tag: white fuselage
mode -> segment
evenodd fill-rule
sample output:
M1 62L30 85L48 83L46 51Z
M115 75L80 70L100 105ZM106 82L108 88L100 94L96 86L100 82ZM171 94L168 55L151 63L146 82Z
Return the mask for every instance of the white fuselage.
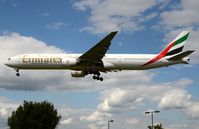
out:
M6 65L17 69L62 69L79 70L83 71L96 70L104 71L119 70L142 70L155 68L167 66L180 63L184 63L188 62L185 59L181 60L172 61L168 61L167 58L163 58L153 63L146 66L143 66L144 64L156 56L156 54L106 54L104 58L102 59L103 65L103 67L89 66L81 66L76 65L78 57L82 55L80 54L23 54L25 55L14 56L16 57L9 58L7 62L5 62Z

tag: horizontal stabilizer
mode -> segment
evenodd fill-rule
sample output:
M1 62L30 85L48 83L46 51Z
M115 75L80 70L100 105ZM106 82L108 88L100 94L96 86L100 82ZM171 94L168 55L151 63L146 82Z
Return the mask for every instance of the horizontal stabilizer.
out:
M182 59L187 56L194 52L194 50L188 50L190 51L186 51L179 54L168 59L166 60L178 60Z

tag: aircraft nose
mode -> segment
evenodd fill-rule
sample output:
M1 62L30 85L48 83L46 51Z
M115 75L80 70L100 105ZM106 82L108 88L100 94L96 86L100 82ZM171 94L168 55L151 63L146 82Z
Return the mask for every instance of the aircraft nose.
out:
M4 65L11 67L13 66L13 62L10 60L6 60L4 63Z
M9 61L5 61L4 64L4 65L9 66L10 66L10 65Z

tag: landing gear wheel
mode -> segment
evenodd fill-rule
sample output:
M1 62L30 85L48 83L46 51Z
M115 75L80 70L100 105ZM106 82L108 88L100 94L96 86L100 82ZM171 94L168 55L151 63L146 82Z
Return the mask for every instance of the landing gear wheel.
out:
M18 73L16 73L16 76L20 76L20 74Z
M93 79L96 80L98 78L95 76L93 76Z
M92 74L93 74L93 79L96 80L103 81L103 78L99 76L101 75L99 71L91 71L87 73Z
M99 77L100 76L100 72L98 72L95 74Z

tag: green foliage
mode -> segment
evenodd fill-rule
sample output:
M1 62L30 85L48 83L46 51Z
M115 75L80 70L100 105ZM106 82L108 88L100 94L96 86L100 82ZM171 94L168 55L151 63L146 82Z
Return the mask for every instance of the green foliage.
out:
M158 124L154 126L153 129L164 129L162 126L162 124ZM152 129L152 126L148 126L149 129Z
M55 129L59 122L62 116L58 115L57 111L51 103L49 103L46 101L38 103L39 102L30 102L24 101L23 105L18 107L16 111L13 111L11 117L8 118L8 125L10 128L11 129Z
M158 124L154 126L154 129L164 129L162 126L162 124Z
M152 126L148 126L149 129L152 129Z

